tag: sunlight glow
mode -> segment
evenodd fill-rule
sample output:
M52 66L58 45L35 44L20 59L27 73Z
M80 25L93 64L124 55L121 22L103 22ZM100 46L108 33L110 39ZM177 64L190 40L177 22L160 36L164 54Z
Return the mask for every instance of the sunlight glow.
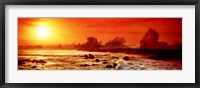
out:
M43 26L40 26L36 28L37 30L36 29L37 36L39 36L41 38L47 37L49 32L49 29L47 27Z

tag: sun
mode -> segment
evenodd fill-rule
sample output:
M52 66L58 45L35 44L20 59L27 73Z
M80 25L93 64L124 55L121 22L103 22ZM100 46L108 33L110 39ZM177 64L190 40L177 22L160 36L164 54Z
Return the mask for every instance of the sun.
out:
M36 28L36 32L38 37L43 38L47 37L49 33L49 31L48 27L44 26L40 26Z

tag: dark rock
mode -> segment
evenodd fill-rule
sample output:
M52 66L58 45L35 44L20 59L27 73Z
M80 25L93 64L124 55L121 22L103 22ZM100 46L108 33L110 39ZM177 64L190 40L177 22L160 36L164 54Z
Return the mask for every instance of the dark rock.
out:
M36 63L42 63L40 64L48 63L46 61L42 60L37 60Z
M31 60L27 59L21 59L23 60L18 60L18 65L21 65L26 63L27 62L31 62Z
M122 58L125 60L129 60L129 58L130 57L126 56Z
M33 66L30 68L35 68L33 69L37 68L37 66Z
M89 54L89 59L94 59L95 57L91 54Z
M106 68L113 68L113 66L111 65L107 65Z
M79 65L82 66L91 66L87 64L81 64L83 65Z
M89 56L85 54L84 56L86 60L87 58L88 60Z
M36 63L36 60L33 60L30 62L35 63Z
M113 63L113 64L114 69L117 65L117 63Z
M22 60L18 60L18 65L20 65L24 64L24 61Z
M35 63L43 64L48 62L45 61L43 60L33 60L30 62Z
M96 62L100 62L100 60L99 59L95 59Z
M104 60L103 64L107 64L109 62L105 61Z

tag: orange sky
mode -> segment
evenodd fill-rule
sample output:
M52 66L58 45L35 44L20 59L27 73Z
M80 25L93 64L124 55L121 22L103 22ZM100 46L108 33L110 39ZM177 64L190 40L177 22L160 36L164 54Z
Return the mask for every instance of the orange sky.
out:
M63 44L82 43L86 42L86 38L89 37L95 37L104 44L108 41L113 39L116 37L124 37L126 40L126 45L135 46L139 46L139 43L145 33L150 27L156 30L159 34L159 41L164 41L169 43L170 44L174 43L172 42L177 42L182 43L182 18L18 18L18 41L19 45L54 45ZM42 27L45 26L48 30L48 34L44 37L39 36L38 32L37 31L38 27Z

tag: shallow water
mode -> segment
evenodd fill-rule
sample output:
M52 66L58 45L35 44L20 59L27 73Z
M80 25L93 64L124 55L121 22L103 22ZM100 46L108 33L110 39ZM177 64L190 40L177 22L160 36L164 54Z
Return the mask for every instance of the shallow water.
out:
M18 61L24 62L22 63L18 63L18 69L21 70L117 70L114 68L108 68L105 66L110 65L111 65L120 58L124 58L122 57L127 56L131 59L129 60L127 60L127 62L135 65L138 66L144 67L144 70L181 70L182 68L182 61L178 60L162 61L164 60L157 60L145 59L149 56L148 55L130 54L121 53L101 52L92 52L76 50L19 50L18 53ZM84 55L86 54L90 54L94 55L95 58L93 59L85 59ZM95 59L99 59L100 60L99 62L95 61ZM103 62L107 62L108 63L103 63Z

